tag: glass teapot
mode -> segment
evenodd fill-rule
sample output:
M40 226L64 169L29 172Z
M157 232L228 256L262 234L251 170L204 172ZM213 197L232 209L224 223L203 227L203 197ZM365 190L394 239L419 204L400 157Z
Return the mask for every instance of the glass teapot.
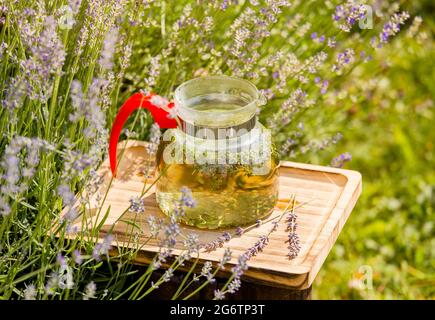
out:
M159 126L167 129L162 136L157 153L157 169L156 196L159 207L165 214L170 215L182 195L183 188L189 188L195 201L195 206L186 209L180 222L197 227L210 229L241 226L254 223L270 214L276 203L278 195L278 168L279 162L272 144L270 132L257 119L257 108L265 104L266 100L253 84L246 80L225 76L208 76L193 79L182 84L175 90L173 103L168 103L158 96L137 93L128 99L117 115L112 129L109 148L112 173L116 175L116 147L122 126L130 113L139 108L145 108L149 110Z

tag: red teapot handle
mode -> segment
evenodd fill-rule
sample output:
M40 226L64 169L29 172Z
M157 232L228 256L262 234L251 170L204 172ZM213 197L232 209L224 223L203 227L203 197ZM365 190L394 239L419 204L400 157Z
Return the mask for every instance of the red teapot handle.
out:
M140 108L144 108L149 110L154 120L159 126L161 128L177 128L177 120L169 117L169 113L167 110L171 109L174 105L173 103L168 103L167 106L160 106L153 102L154 97L162 101L164 99L154 94L149 94L145 95L141 93L135 93L125 101L125 102L121 107L113 123L110 137L109 148L109 155L111 171L113 176L116 177L117 161L117 146L120 134L126 121L132 112Z

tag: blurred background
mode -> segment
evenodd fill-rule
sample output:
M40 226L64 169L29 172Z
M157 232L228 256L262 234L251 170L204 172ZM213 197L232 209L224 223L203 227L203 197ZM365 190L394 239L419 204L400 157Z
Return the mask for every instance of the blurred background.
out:
M311 161L327 164L333 155L348 151L354 158L345 168L360 171L363 177L363 192L357 204L313 286L313 298L326 299L433 299L435 295L435 217L434 211L435 197L435 170L434 147L435 140L434 97L435 86L434 51L434 1L406 1L401 5L412 13L424 18L419 34L401 34L400 39L384 49L372 62L379 66L380 71L375 74L370 73L374 66L367 64L356 70L364 78L371 77L369 84L361 88L355 79L346 84L350 94L361 90L367 99L346 106L347 112L337 124L337 129L343 132L343 141L318 157L310 154Z

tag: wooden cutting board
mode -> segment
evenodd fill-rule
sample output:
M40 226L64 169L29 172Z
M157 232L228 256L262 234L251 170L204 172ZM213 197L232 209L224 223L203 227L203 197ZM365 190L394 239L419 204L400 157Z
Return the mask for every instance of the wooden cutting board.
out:
M283 219L275 232L271 234L269 243L263 251L249 261L249 267L244 276L244 280L275 286L303 290L310 287L356 203L362 189L361 174L355 171L284 161L280 163L280 191L278 204L270 217L279 216L288 202L291 195L295 195L298 203L307 203L296 210L298 226L297 230L301 243L300 254L292 261L286 255L288 251L286 242L288 233ZM84 220L89 225L95 225L100 222L106 211L110 207L109 214L101 230L100 236L101 240L111 228L114 237L113 246L135 247L142 246L136 258L137 263L149 263L155 253L159 251L156 239L143 244L150 234L146 217L151 214L159 217L166 218L157 205L153 188L143 197L146 211L140 214L124 210L130 206L129 199L142 193L145 181L149 186L154 180L153 174L144 175L144 169L150 162L146 149L147 142L130 140L119 143L118 154L122 154L118 169L118 175L114 180L111 174L108 160L104 161L97 173L103 178L99 190L100 196L106 197L100 214L96 194L90 195L90 200L85 215L85 220L81 219L75 224L79 227ZM234 237L221 248L209 253L200 253L201 262L206 260L217 262L221 259L225 246L231 247L232 253L231 265L236 263L239 255L243 253L257 241L261 235L267 234L272 226L270 222L244 233L241 237ZM223 230L205 230L182 226L182 234L198 233L201 242L208 243L222 234ZM136 231L135 243L130 242L132 229ZM222 273L230 272L231 268L227 268ZM132 220L136 224L136 228L132 227ZM117 221L123 213L122 219Z

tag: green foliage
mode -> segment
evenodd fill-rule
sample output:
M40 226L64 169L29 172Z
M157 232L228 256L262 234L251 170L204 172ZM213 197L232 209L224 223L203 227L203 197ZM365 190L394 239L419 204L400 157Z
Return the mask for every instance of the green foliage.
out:
M349 151L354 157L348 168L360 171L363 176L363 193L315 283L315 299L426 299L435 297L435 253L434 249L435 239L435 170L434 147L435 136L434 125L434 69L431 65L434 54L433 29L430 20L416 37L403 37L387 49L371 63L382 65L382 73L371 75L372 66L366 65L365 70L361 70L361 77L370 77L378 83L373 90L361 89L360 94L370 97L350 106L347 115L341 125L345 134L344 141L337 147L338 151ZM373 274L373 288L355 286L368 275L359 268L369 265Z

